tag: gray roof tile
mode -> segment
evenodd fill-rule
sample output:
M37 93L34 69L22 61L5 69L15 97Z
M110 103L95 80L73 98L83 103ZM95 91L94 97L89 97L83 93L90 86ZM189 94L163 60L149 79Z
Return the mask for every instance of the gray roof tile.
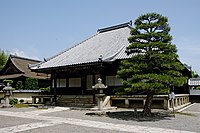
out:
M73 65L87 63L93 62L97 62L99 60L100 54L103 58L103 61L113 61L117 59L121 59L128 58L128 57L125 52L125 50L129 43L128 40L129 35L130 37L130 32L131 28L128 23L102 29L99 29L97 33L91 37L72 47L64 51L49 59L45 62L43 62L34 66L32 66L32 69L40 69L53 68L63 66Z

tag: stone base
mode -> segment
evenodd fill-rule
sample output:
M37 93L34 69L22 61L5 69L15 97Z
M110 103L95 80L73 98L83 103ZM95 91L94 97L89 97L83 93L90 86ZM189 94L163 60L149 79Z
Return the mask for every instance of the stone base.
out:
M102 111L115 110L118 108L116 107L105 107L101 109L103 110L99 110L99 108L97 107L93 107L95 108L91 108L90 110L95 111Z
M1 105L0 107L3 108L10 108L14 106L10 105Z
M84 115L106 115L106 111L93 111L89 112L85 112L87 113Z
M94 108L89 109L92 110L90 112L86 112L86 115L106 115L107 112L112 110L116 110L118 108L116 107L108 107L104 108L101 110L100 110L96 107Z

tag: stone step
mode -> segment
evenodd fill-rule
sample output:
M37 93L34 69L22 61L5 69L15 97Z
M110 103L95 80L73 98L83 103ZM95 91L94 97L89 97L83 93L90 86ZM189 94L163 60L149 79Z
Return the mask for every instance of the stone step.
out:
M65 96L60 96L57 101L57 103L60 105L64 105L62 106L66 105L70 105L71 103L71 105L75 104L78 105L76 104L84 105L89 104L93 104L93 97L91 96L81 96L83 95L79 96L67 96L63 95Z
M76 103L57 103L57 106L68 107L82 108L93 108L97 106L96 104L90 104Z

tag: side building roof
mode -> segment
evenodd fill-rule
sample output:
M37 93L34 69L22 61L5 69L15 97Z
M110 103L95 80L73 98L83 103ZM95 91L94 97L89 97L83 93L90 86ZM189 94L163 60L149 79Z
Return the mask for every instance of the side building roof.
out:
M5 66L4 67L0 72L0 79L5 79L16 78L22 76L34 78L43 79L47 79L47 74L41 73L32 72L29 68L30 63L31 64L35 64L41 62L41 61L26 58L13 55L10 55Z
M117 59L121 59L128 58L128 57L125 52L126 48L129 44L128 39L128 37L130 37L131 26L131 22L127 23L126 23L109 27L100 29L98 29L96 34L76 45L60 53L45 61L35 65L30 66L32 70L42 70L54 68L63 67L73 65L83 64L87 63L98 62L99 58L101 57L103 61L114 61Z

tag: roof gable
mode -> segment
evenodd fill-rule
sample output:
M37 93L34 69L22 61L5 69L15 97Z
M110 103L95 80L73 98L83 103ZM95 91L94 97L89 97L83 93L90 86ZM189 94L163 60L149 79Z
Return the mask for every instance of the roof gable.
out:
M46 79L46 75L42 74L40 74L40 77L37 73L33 72L30 72L32 71L28 68L29 64L35 64L40 62L41 61L25 58L21 57L12 55L10 55L8 60L6 64L2 70L0 72L0 79L2 79L6 77L9 77L7 76L5 75L9 75L11 76L8 76L12 78L14 77L10 75L15 75L16 76L17 74L17 78L19 76L21 76L36 78L43 78L45 77Z
M5 65L1 71L0 72L1 75L12 74L19 74L24 72L20 70L15 64L12 59L12 55L10 55Z

